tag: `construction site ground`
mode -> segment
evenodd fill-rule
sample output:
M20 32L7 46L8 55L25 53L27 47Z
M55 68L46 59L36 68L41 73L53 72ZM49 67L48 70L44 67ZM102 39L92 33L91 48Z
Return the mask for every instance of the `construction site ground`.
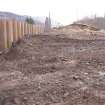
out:
M41 35L27 36L17 44L6 53L0 55L0 105L105 105L105 40L103 39L88 40L84 39L74 39L66 37L61 37L62 35L56 33L56 35L43 34Z

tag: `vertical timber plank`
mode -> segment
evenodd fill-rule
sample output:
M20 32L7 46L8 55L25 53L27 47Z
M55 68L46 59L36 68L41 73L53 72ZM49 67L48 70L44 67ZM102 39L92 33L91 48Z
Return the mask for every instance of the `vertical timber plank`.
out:
M17 21L15 20L13 20L13 42L17 42L18 40L18 34L17 25Z
M6 22L7 34L7 45L9 49L12 45L13 39L13 25L11 20L7 20Z
M7 44L7 37L6 24L6 20L0 19L0 51L1 51L7 48L8 47Z

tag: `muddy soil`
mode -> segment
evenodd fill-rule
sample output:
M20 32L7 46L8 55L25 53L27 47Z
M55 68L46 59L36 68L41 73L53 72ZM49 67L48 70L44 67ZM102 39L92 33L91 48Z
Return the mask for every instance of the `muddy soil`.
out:
M34 36L26 37L17 45L13 48L6 54L4 54L0 55L0 105L105 105L105 40L81 40L65 38L60 37L60 35L50 35L36 35L38 36Z

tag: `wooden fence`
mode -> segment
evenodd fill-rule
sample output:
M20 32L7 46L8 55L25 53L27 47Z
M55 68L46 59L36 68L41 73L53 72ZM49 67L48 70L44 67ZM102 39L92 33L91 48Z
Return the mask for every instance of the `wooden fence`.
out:
M24 35L32 35L32 34L34 35L39 34L44 32L44 26L40 25L32 25L25 22L21 22L16 20L1 19L0 20L0 51L6 49L6 48L10 48L11 47L13 42L16 42L24 37Z

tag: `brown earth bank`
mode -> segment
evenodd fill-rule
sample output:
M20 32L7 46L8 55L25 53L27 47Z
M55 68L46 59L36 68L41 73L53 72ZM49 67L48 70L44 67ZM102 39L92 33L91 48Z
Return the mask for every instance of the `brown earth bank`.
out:
M65 37L61 37L60 33L59 35L40 35L28 37L26 37L17 45L13 48L12 47L9 53L0 55L0 105L105 105L105 40L90 40L76 39L72 39Z

